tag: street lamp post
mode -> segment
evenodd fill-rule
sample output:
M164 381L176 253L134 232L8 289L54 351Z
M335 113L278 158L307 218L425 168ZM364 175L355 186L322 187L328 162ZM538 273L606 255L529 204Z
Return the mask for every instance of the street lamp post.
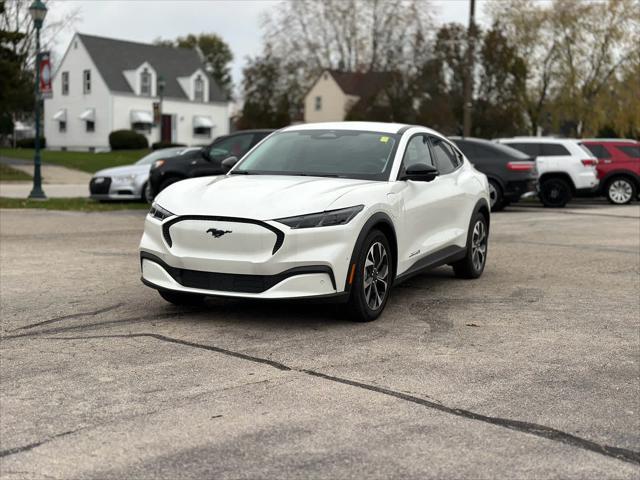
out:
M40 0L34 0L29 9L30 14L33 20L36 30L36 51L35 74L35 144L33 187L28 198L37 199L46 199L46 195L42 189L40 142L40 94L39 90L40 86L40 31L47 13L47 9L44 3Z

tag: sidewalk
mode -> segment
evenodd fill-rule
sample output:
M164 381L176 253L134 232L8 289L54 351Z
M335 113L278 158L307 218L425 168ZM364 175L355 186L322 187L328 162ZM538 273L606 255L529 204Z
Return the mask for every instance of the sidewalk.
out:
M69 183L61 184L44 183L43 189L47 197L52 198L85 197L89 196L88 182L80 184L73 184ZM0 197L19 198L27 198L32 188L32 182L0 182Z

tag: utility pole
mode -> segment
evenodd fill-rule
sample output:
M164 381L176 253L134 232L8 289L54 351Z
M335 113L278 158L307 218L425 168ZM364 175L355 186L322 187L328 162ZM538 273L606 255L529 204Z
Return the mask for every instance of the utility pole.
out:
M473 86L475 35L476 31L474 17L475 19L475 0L470 0L470 11L468 31L467 33L468 37L466 65L465 72L463 114L463 136L467 137L471 135L472 123L472 104Z

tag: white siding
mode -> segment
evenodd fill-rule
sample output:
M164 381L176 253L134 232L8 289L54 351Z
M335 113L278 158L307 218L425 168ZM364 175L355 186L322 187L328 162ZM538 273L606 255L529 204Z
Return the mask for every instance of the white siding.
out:
M68 149L85 150L92 148L101 149L108 148L108 136L111 131L110 96L108 89L79 38L75 35L52 80L53 98L44 100L44 116L41 121L43 126L48 148L57 149L64 147ZM95 109L96 120L94 132L86 132L86 123L78 118L88 108ZM61 109L66 109L67 125L66 133L59 133L58 122L51 118ZM83 94L83 70L91 70L91 93ZM69 71L69 95L62 95L62 84L61 79L63 71Z

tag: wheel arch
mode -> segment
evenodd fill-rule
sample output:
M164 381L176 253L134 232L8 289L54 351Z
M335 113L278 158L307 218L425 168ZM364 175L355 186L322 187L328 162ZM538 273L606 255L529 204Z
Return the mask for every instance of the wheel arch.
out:
M477 213L481 213L485 218L487 222L487 229L489 229L490 225L491 216L490 211L490 207L487 201L483 198L480 198L476 203L472 212L471 217L472 219Z
M607 186L610 182L616 178L623 177L628 179L632 181L635 186L637 190L640 190L640 176L635 175L634 173L627 170L616 170L606 174L604 178L600 181L603 187Z
M566 181L569 185L571 189L572 194L575 194L576 190L575 185L570 175L565 172L546 172L540 176L538 180L540 184L544 183L544 182L553 178L558 178Z
M380 230L387 238L389 242L393 257L392 268L393 268L392 279L397 272L398 254L398 243L395 228L390 216L383 212L379 212L372 215L363 226L358 236L352 252L347 271L347 276L345 280L345 292L349 292L351 288L350 280L352 270L357 262L357 256L368 234L374 229Z

